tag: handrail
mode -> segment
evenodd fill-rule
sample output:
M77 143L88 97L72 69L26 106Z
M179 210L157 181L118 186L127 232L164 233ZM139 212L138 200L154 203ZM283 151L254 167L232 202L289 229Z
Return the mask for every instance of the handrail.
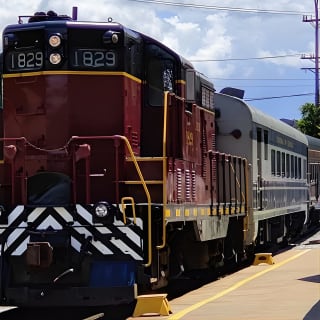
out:
M125 206L126 208L125 204L126 199L127 200L131 202L132 207L133 221L136 226L136 219L135 206L133 197L122 197L121 199L121 203L123 214L124 225L125 223L126 225L126 221Z
M131 157L134 163L135 167L143 186L145 193L147 197L148 209L148 260L146 264L143 266L148 267L151 265L152 261L152 241L151 226L152 228L151 219L151 197L148 189L142 174L139 166L132 149L128 139L124 136L122 136L118 135L119 138L125 141L127 147Z
M159 250L164 248L166 244L166 223L165 216L167 200L167 160L166 156L167 138L167 123L168 103L168 99L169 91L165 91L164 94L164 102L163 123L163 147L162 154L163 162L162 166L163 176L163 207L162 228L162 244L155 247Z
M249 229L249 225L250 221L248 220L251 218L252 220L252 216L250 217L250 212L251 214L252 212L252 206L250 206L249 201L249 167L248 160L245 158L243 158L243 160L245 167L244 173L245 177L244 176L245 182L245 209L246 215L244 219L244 224L243 233L244 241L247 241L248 233Z
M245 204L245 212L248 212L248 196L249 192L248 189L249 183L248 178L249 180L248 173L248 162L246 158L244 158L223 153L216 151L209 150L208 152L210 159L210 173L212 170L211 164L214 159L217 161L220 156L224 159L228 158L229 168L234 175L235 183L235 188L238 188L239 192L240 202ZM240 177L240 182L238 176L236 175L236 171L234 165L231 160L231 159L239 161ZM213 205L213 195L212 182L211 184L211 202L210 207L212 213ZM216 175L217 185L217 194L219 194L219 171L217 171L217 177ZM242 190L242 178L244 175L244 190ZM226 204L226 198L221 202ZM220 205L219 198L218 200L218 208ZM225 186L222 186L223 190L225 189ZM212 181L212 176L210 180ZM225 176L225 174L222 175ZM231 198L230 201L231 204ZM243 170L243 175L242 173Z
M89 139L97 140L112 139L116 138L120 139L124 141L129 152L130 156L133 161L134 165L139 177L143 187L145 193L147 198L148 208L148 225L147 223L148 229L148 259L146 264L144 264L145 267L149 267L151 265L152 261L152 236L151 229L152 225L151 220L151 197L145 181L144 179L138 163L135 156L130 144L129 140L125 136L119 135L115 135L111 136L75 136L70 139L70 142L74 140L78 140Z
M237 176L235 176L236 181L238 188L239 186L239 188L241 192L241 188L239 180ZM247 201L246 197L243 191L241 193L242 201L243 199L246 203ZM245 160L247 159L235 156L232 156L233 159L244 160ZM231 161L230 160L230 165L233 173L235 173L235 170L233 165ZM247 165L245 163L245 169ZM246 181L245 183L247 183Z
M249 198L248 200L249 192L249 176L248 172L249 172L248 160L246 158L242 158L243 161L245 166L244 175L245 173L245 200L246 206L245 211L248 212L249 206Z
M82 140L112 140L119 139L124 141L131 157L135 166L137 172L145 192L147 198L148 208L148 258L147 263L143 266L150 267L152 260L152 240L151 225L152 227L151 218L151 197L145 181L142 174L139 166L128 139L124 136L118 135L111 136L72 136L67 143L63 147L56 149L46 149L40 148L30 143L25 137L13 138L0 138L0 141L8 142L13 141L23 141L27 145L35 149L43 152L50 153L62 150L66 150L73 141Z
M9 160L11 167L10 178L11 176L11 204L14 205L16 200L15 198L16 194L15 189L16 186L15 181L15 172L14 163L17 152L17 150L16 145L19 141L24 143L23 150L23 156L25 156L25 146L27 142L26 138L24 137L12 138L6 138L2 137L4 138L0 138L0 141L5 142L10 142L14 141L17 143L13 145L12 144L8 145L4 145L4 150L3 159L4 159L6 151L5 151L7 147L7 152L9 152ZM26 173L25 168L26 167L22 166L22 172L21 177L22 181L21 186L21 200L23 204L26 204L27 200L26 189Z

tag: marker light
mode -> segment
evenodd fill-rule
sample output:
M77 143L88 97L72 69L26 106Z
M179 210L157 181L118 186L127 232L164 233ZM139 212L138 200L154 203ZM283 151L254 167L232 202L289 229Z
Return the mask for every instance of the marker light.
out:
M15 45L17 42L17 38L15 34L11 33L9 34L4 35L4 46L6 47L11 45Z
M111 30L107 30L103 35L102 39L104 44L117 44L119 40L119 35L115 32Z
M61 42L61 37L58 35L51 35L49 38L49 42L50 46L56 48L56 47L60 46Z
M114 34L112 34L111 40L113 41L111 42L115 44L118 43L118 36L115 32Z
M60 63L62 59L61 55L58 53L51 53L49 57L49 59L51 63L52 64L56 65Z

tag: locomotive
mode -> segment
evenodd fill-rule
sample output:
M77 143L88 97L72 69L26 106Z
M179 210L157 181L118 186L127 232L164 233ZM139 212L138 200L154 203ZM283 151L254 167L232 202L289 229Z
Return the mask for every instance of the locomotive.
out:
M25 307L104 306L134 302L139 293L167 286L169 280L194 271L213 269L242 261L252 254L254 245L282 241L300 232L309 221L309 193L307 177L308 142L303 134L250 108L241 99L215 92L213 84L188 61L158 41L113 21L95 23L77 21L76 13L71 17L51 12L19 17L19 23L7 26L3 32L2 79L3 87L2 136L0 140L3 152L0 167L0 278L0 299L2 304ZM233 105L240 106L235 116Z

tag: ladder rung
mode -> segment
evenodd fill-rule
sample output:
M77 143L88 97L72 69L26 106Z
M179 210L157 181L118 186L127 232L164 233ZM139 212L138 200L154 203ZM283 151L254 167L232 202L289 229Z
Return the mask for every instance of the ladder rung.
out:
M165 159L162 157L137 157L134 159L138 162L148 161L150 162L155 161L153 162L162 161ZM129 161L133 161L133 159L131 157L127 157L126 160Z
M147 184L152 184L154 185L159 184L157 185L163 184L163 180L145 180L146 185ZM129 180L125 181L119 181L121 184L121 182L125 184L142 184L142 181L136 180Z

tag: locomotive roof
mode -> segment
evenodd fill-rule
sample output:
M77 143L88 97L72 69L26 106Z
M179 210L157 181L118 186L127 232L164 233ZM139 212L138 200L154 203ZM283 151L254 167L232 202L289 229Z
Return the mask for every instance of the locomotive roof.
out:
M308 141L306 137L303 133L280 120L272 117L266 114L260 110L254 107L247 104L244 100L228 95L220 93L216 93L215 95L221 97L226 103L231 104L238 104L231 109L236 113L233 116L234 119L237 119L237 112L244 112L239 108L241 105L241 108L247 110L251 118L251 121L262 126L262 127L266 127L292 138L303 143L307 145ZM217 107L223 109L223 103Z
M144 40L145 42L150 43L154 43L168 51L177 59L180 60L181 64L187 67L188 68L194 68L191 62L186 59L168 47L162 43L155 39L143 33L139 32L138 32Z
M130 33L134 32L135 34L139 34L139 33L127 28L120 24L116 22L111 21L103 22L81 21L77 21L70 19L56 19L52 20L33 21L26 23L22 23L7 25L3 32L9 31L7 30L13 31L17 31L25 29L40 29L46 26L55 26L60 27L67 26L71 26L74 28L80 28L87 27L88 29L99 28L97 29L111 28L115 30L126 30L124 31L130 30Z
M189 68L194 69L193 64L189 61L165 45L159 41L141 32L128 28L121 24L110 19L108 21L104 22L80 21L74 20L68 16L62 15L55 15L45 14L40 12L32 16L19 16L20 23L16 24L9 25L5 28L4 32L13 31L11 32L17 31L23 29L28 29L33 28L37 29L46 26L54 25L58 27L68 26L72 26L74 28L80 28L87 27L88 29L93 28L112 28L113 30L120 31L122 30L126 33L136 38L141 38L144 42L148 43L152 43L156 44L161 47L175 57L185 68ZM22 18L27 18L29 19L28 23L22 23Z

